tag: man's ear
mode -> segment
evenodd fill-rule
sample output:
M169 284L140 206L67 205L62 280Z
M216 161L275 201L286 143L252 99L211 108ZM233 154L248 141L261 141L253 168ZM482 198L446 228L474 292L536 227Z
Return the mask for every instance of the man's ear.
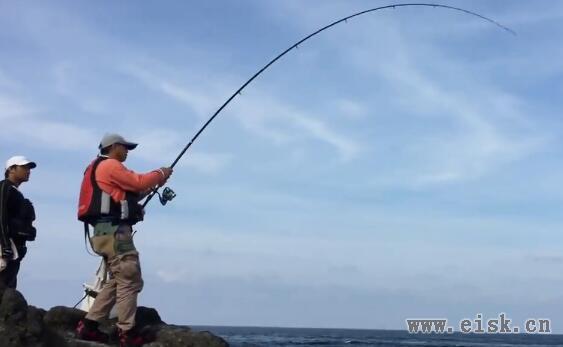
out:
M5 174L5 178L7 179L12 171L15 169L15 166L13 166L9 167L7 170L6 168Z

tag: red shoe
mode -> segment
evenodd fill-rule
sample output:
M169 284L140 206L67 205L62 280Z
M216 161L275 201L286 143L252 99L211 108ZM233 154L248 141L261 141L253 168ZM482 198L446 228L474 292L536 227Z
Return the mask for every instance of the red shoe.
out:
M119 337L120 347L138 347L143 345L154 341L155 337L151 334L139 332L137 329L133 328L132 330L126 331L119 329Z
M76 330L76 337L81 340L92 341L102 343L108 343L109 339L109 335L104 333L98 329L98 322L93 321L88 319L83 319L79 321Z

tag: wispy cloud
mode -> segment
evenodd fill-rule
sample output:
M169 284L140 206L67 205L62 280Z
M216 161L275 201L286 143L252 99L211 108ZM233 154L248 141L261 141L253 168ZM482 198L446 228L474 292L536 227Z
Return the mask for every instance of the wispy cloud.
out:
M39 109L26 103L20 101L16 98L4 96L0 95L0 118L5 120L10 124L0 128L0 133L5 141L20 141L25 140L28 144L48 148L70 150L83 150L92 148L92 144L99 141L94 131L88 129L73 123L49 120L42 118Z
M449 180L458 180L480 176L489 172L501 165L524 158L543 146L546 140L542 136L535 133L535 129L520 129L505 125L501 126L496 123L504 118L513 119L524 118L522 114L505 112L507 111L517 112L513 109L495 101L502 99L505 93L495 91L494 87L473 85L466 89L487 89L487 91L479 93L483 99L471 98L470 102L461 92L449 91L427 77L413 64L409 62L381 70L390 83L396 86L396 90L403 94L403 98L408 101L413 110L423 110L447 121L453 121L459 130L457 135L435 133L434 140L429 141L430 146L416 150L417 154L432 158L436 171L428 176L418 177L423 182L443 182L445 177ZM521 135L522 130L525 135Z
M521 111L524 101L493 82L491 78L478 80L454 60L447 58L447 54L439 47L430 47L431 43L418 43L414 45L396 28L390 26L384 28L383 40L387 48L384 52L368 38L360 38L346 54L355 68L384 82L396 110L408 122L415 124L425 124L428 129L422 140L399 145L404 149L404 159L414 164L411 178L404 180L422 184L456 182L483 176L492 172L503 165L523 159L544 147L550 138L549 132L538 128ZM443 71L455 72L455 85L450 76L444 75ZM377 32L382 26L376 23L369 32ZM428 56L420 55L427 52L439 52ZM373 60L372 56L378 56L377 61ZM439 67L429 69L428 66Z
M399 149L396 155L403 163L406 174L396 178L398 184L428 185L460 182L488 175L507 164L521 160L544 148L553 138L549 130L537 127L522 110L526 109L526 102L518 95L513 94L504 86L494 80L495 69L510 69L510 57L503 57L502 65L492 67L489 60L474 61L470 70L452 54L456 52L434 42L435 37L428 32L427 41L422 41L405 22L399 19L413 17L413 11L402 9L387 15L380 14L374 19L364 18L353 22L355 31L334 28L330 33L314 39L324 44L308 47L309 50L330 47L339 53L341 60L346 62L346 66L378 86L378 93L387 100L398 123L403 122L408 129L409 123L422 127L426 123L426 132L418 139L403 142L401 136L397 136L395 147ZM340 6L334 3L322 7L321 13L306 11L307 5L290 1L281 6L284 18L291 18L290 24L301 30L313 30L310 23L324 23L328 18L341 16L353 11L347 6ZM489 25L467 17L467 24L455 25L460 34L477 34ZM361 108L344 101L340 106L341 110L350 114L380 111L375 105L367 102ZM560 14L550 14L539 11L536 20L543 21L546 17L557 18ZM491 71L490 75L476 76L475 71ZM418 9L417 15L424 16L429 12ZM440 16L432 11L431 16ZM501 21L514 22L505 18ZM439 31L433 27L428 30ZM371 4L365 3L367 9Z
M73 104L77 105L84 112L92 114L100 114L109 113L110 109L107 104L99 98L96 97L94 93L84 93L79 90L81 84L79 78L84 76L83 68L68 61L63 61L56 64L55 65L52 70L52 76L55 90L59 94L63 96Z
M163 94L191 108L196 114L200 118L210 115L211 111L216 104L215 100L209 92L205 93L200 90L202 89L189 88L162 76L159 76L147 69L134 65L128 65L121 67L122 71L137 79L147 87L155 91Z
M560 264L563 263L563 256L559 254L553 254L546 253L542 254L537 254L528 256L527 258L536 263Z
M306 131L311 136L336 148L342 160L350 160L356 157L360 151L360 146L356 142L337 133L333 130L325 123L317 119L297 114L292 117L294 124Z
M165 269L161 269L156 271L156 275L163 281L166 283L171 283L182 282L185 280L190 278L189 275L188 271L184 269L174 269L172 270L167 268Z
M563 6L558 2L550 2L544 1L542 2L537 2L538 6L534 6L533 8L527 7L518 8L518 6L507 14L498 14L499 20L513 27L520 27L528 25L541 24L551 21L557 21L563 19ZM546 4L548 6L541 6Z
M341 160L346 161L356 158L361 151L362 145L352 137L344 135L334 130L326 122L319 119L320 117L312 115L310 111L282 103L279 98L261 93L253 93L252 98L240 100L237 104L232 107L243 127L253 133L263 138L268 138L279 144L283 143L298 144L304 139L313 139L329 145L337 151Z
M7 73L1 69L0 70L0 88L5 89L12 89L19 86L15 81L10 78L9 78Z
M362 103L354 100L343 98L335 101L334 103L340 114L341 114L345 117L355 119L359 119L363 118L367 115L367 111L366 106Z
M72 70L72 64L68 62L60 62L54 66L53 70L54 82L55 89L60 93L64 95L68 94L72 91L72 86L69 80L69 74Z
M35 143L44 147L74 151L75 150L91 150L99 140L96 132L71 123L37 120L39 119L29 119L14 123L11 129L17 134L24 138L30 139L31 143Z
M142 131L142 136L135 138L141 144L142 150L135 155L147 161L163 165L167 165L172 162L180 151L186 144L185 136L175 131L167 129L153 129ZM219 153L210 153L199 151L189 153L189 160L184 160L179 162L178 166L192 168L202 173L209 174L217 174L229 165L233 158L233 154Z
M230 112L234 112L242 127L255 135L271 140L274 144L291 143L297 143L299 137L305 137L312 138L327 144L336 149L342 160L349 160L357 156L360 151L360 145L354 141L334 131L324 122L296 108L283 103L271 95L253 93L252 97L233 101L229 108ZM216 106L218 98L214 98L210 95L205 95L193 88L174 83L163 77L157 77L146 69L128 66L125 70L133 76L144 82L149 87L189 106L201 116L211 116L212 105ZM353 108L356 114L361 112L360 106L349 101L342 104L349 110Z
M3 140L9 142L25 140L29 144L38 148L71 151L85 151L94 152L102 135L98 129L91 129L73 123L44 119L43 113L31 106L12 97L0 95L0 118L11 125L0 128L0 134ZM185 143L185 136L175 131L164 129L152 129L148 130L132 130L131 132L143 134L134 138L141 143L141 149L134 155L148 162L166 166L173 160ZM190 160L180 162L179 167L188 167L205 174L217 174L230 164L233 158L233 154L221 153L211 153L196 151L189 154Z
M0 128L0 133L4 139L8 140L23 139L27 140L29 144L44 148L49 148L69 150L82 150L92 148L92 144L99 141L94 131L85 128L72 123L48 120L41 118L39 110L34 107L22 102L15 98L0 95L0 119L4 119L9 122L9 126L4 126Z
M20 118L28 116L36 112L30 107L12 97L4 95L0 95L0 119L4 120ZM4 127L2 128L6 129L9 127Z

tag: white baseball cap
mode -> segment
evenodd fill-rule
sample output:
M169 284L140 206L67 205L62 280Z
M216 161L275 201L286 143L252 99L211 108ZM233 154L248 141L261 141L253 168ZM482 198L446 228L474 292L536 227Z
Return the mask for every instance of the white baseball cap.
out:
M19 166L23 166L27 165L28 166L32 169L36 167L36 163L29 160L26 157L22 156L13 156L6 161L5 170L7 170L11 167L15 165Z

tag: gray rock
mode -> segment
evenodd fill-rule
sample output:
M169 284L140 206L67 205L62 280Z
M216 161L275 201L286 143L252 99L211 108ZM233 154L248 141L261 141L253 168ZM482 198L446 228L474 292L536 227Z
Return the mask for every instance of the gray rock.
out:
M7 324L17 324L21 323L26 320L27 314L27 303L25 299L21 293L13 289L9 288L4 290L2 297L2 300L0 304L0 322Z
M35 336L42 336L44 332L43 318L46 312L45 310L37 308L33 306L28 306L27 311L27 330L30 335Z
M57 306L50 309L45 315L43 320L45 325L49 328L55 330L69 331L73 331L77 325L79 320L85 316L85 312L78 309L61 306Z
M2 291L2 297L0 305L0 346L11 347L29 346L30 347L44 347L46 346L43 340L44 330L42 320L44 311L28 305L22 294L13 289L6 289Z
M214 335L209 332L196 332L188 327L182 326L167 325L162 327L158 330L156 341L145 346L150 347L227 347L229 346L227 342L221 338Z
M78 340L75 338L74 331L78 321L86 315L82 310L60 306L56 306L47 311L28 305L22 294L16 290L0 288L0 347L107 347L108 345ZM143 332L155 337L155 341L145 346L150 347L228 347L228 342L208 332L194 332L189 327L168 325L164 323L156 310L152 308L139 307L137 313L137 325ZM109 333L111 337L112 346L117 345L117 332L115 326L115 320L108 320L101 323L101 329Z
M136 315L136 325L140 326L165 324L156 310L157 309L140 306L137 310Z

